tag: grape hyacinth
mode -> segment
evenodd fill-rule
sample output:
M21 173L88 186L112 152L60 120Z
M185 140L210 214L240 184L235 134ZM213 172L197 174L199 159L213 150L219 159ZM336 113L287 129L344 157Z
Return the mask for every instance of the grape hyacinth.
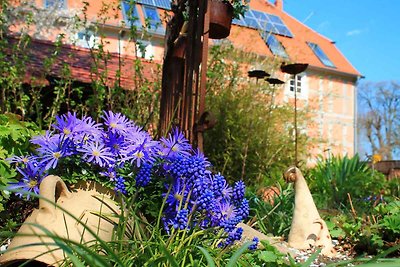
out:
M136 181L136 186L139 187L146 187L149 183L151 179L151 172L153 165L148 163L144 163L146 164L143 164L138 173L135 179Z
M252 241L252 243L249 247L249 250L256 250L258 246L259 240L257 237L254 237Z
M31 139L31 143L37 146L36 153L26 156L15 156L7 160L12 164L15 164L21 177L19 182L10 184L9 188L21 190L17 194L22 196L24 191L39 194L39 186L44 177L49 174L71 175L64 170L71 170L76 175L87 175L86 179L93 178L112 188L119 194L137 193L140 188L151 189L148 185L154 181L161 181L164 185L164 191L161 195L165 200L162 221L167 232L185 230L189 231L195 228L212 228L223 229L226 240L222 241L222 246L228 246L240 238L243 230L237 227L238 223L247 218L249 214L249 202L244 198L245 188L243 181L236 182L233 187L228 184L224 176L220 174L213 174L210 170L212 165L200 150L194 150L188 141L178 129L174 128L170 134L159 141L155 140L146 132L122 114L105 111L102 117L104 123L97 123L90 117L84 116L79 119L75 113L69 113L56 117L56 121L45 134Z

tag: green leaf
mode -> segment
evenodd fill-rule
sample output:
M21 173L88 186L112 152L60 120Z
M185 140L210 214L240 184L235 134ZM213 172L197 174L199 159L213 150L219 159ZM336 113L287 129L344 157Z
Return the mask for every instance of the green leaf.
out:
M196 247L202 252L205 257L206 257L207 261L209 267L215 267L215 265L214 261L212 257L206 249L202 247L198 246Z
M228 263L226 266L227 267L234 267L241 256L248 248L252 243L253 242L246 242L233 254Z
M259 259L264 262L276 262L278 258L278 257L274 252L270 251L262 251L258 256Z

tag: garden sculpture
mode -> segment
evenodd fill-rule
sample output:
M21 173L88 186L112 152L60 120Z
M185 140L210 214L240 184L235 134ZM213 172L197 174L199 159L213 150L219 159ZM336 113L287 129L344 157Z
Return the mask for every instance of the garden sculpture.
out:
M313 246L320 247L322 248L321 253L326 256L332 256L336 254L336 250L334 248L329 231L325 222L320 216L304 177L299 169L295 167L291 167L284 173L285 181L294 183L295 197L295 204L291 228L288 239L289 246L299 249L307 249Z
M72 240L75 242L92 242L96 239L89 231L93 231L102 241L111 241L114 226L113 219L108 217L119 211L114 200L111 199L112 195L111 191L106 189L95 183L85 183L77 184L74 190L70 192L61 178L53 175L49 175L40 183L40 190L39 209L35 209L22 226L15 237L12 241L7 252L0 257L0 266L18 266L12 264L22 264L29 260L34 259L33 266L59 266L65 257L64 252L56 245L52 245L55 241L50 237L46 237L45 229L58 236ZM67 213L70 213L83 223L80 223Z

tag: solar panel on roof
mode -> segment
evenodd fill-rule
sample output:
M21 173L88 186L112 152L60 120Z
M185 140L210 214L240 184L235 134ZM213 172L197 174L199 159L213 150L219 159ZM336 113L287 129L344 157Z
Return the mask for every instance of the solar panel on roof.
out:
M171 8L171 2L168 0L154 0L156 6L164 9L170 10Z
M243 20L239 20L233 19L233 23L238 25L245 26L256 29L266 32L270 32L276 34L289 37L294 37L290 31L283 22L278 16L269 14L261 11L255 10L248 10L245 14Z
M149 5L154 6L153 0L138 0L137 3L145 4Z
M170 4L171 3L170 0L138 0L135 2L142 4L143 4L160 8L164 9L169 10L171 9Z
M238 19L233 19L232 22L234 24L242 26L246 26L246 24L243 18L242 17Z
M257 19L263 20L267 20L267 18L266 13L255 10L251 10L253 14L253 16Z
M244 22L245 20L247 26L251 28L258 29L260 28L259 23L258 25L257 19L251 17L247 17L247 16L244 18Z
M284 24L281 19L277 16L275 15L269 14L269 18L271 21L271 22L280 24Z

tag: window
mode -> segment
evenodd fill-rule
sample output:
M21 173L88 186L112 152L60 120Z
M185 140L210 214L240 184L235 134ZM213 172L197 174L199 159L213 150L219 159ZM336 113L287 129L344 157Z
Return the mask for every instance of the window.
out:
M97 48L98 42L98 37L92 31L88 30L89 31L82 31L77 33L75 37L75 45L86 48Z
M154 7L143 5L143 11L145 18L145 19L149 24L149 31L154 33L163 34L161 35L165 34L165 30L160 19L157 9Z
M136 56L140 58L148 59L149 60L154 58L155 54L154 46L148 41L138 40L136 43Z
M47 8L53 8L51 7L58 8L66 8L66 0L44 0L44 7Z
M264 40L265 40L267 45L271 51L274 55L279 56L284 58L288 58L288 56L284 48L281 43L273 34L269 34L265 32L261 34Z
M295 75L297 76L292 76L289 83L289 90L292 92L294 92L295 86L296 83L296 91L297 93L301 93L302 91L302 80L303 76L301 75Z
M142 26L137 9L135 4L131 5L129 1L123 1L122 4L122 8L125 21L128 26L133 26L140 27Z
M309 42L307 42L308 46L311 48L314 53L322 63L326 66L331 67L335 67L335 66L323 51L318 44L313 43Z

